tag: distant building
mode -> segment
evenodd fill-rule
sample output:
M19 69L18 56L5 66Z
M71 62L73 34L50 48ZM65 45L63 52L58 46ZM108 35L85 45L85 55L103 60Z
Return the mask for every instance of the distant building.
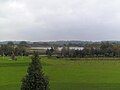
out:
M51 47L30 47L29 50L30 53L33 53L35 51L39 52L41 54L45 54L47 49L51 49ZM83 50L85 48L83 47L69 47L69 49L79 50ZM62 52L60 51L64 48L62 47L58 47L57 50L58 52Z
M39 52L41 54L45 54L47 49L50 49L52 47L30 47L29 50L30 53L33 53L35 51Z

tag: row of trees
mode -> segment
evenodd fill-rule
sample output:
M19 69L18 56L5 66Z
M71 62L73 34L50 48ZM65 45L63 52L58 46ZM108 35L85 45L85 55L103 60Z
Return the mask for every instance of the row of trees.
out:
M112 44L108 42L104 42L104 43L97 44L93 44L85 46L84 47L82 50L78 50L70 49L68 45L64 45L61 51L59 52L56 51L56 49L52 48L51 49L46 51L47 52L49 51L49 53L46 53L47 55L51 56L51 53L53 55L57 55L57 57L81 57L79 58L88 57L120 57L120 45L118 44Z
M24 41L20 42L17 46L16 44L15 46L13 42L8 42L7 44L1 45L0 50L0 55L4 56L2 55L6 56L10 56L13 55L14 52L14 55L19 56L20 54L20 56L24 55L22 56L28 55L27 48L28 48L28 44L25 42Z
M54 45L54 46L50 48L52 49L47 49L46 51L46 55L50 56L55 55L58 57L120 57L120 44L115 44L107 42L102 42L104 43L95 43L87 45L86 44L82 50L78 50L70 49L69 45L64 45L62 49L60 50L58 50L58 47ZM0 55L9 56L13 55L14 57L14 55L17 56L25 56L30 54L29 49L30 48L28 44L26 43L28 42L23 41L21 42L20 43L16 45L15 46L13 42L8 42L7 44L1 45L0 50Z

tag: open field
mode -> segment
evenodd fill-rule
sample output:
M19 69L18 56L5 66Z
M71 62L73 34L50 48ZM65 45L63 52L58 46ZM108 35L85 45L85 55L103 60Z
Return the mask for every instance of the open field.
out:
M61 59L51 58L49 59L45 57L42 57L42 63L44 71L49 78L50 80L50 84L51 90L120 90L120 60L113 60L115 59L107 60L109 59L101 60L88 60L82 59L74 61L69 59ZM18 57L18 61L13 61L9 60L9 57L5 57L5 58L0 57L0 90L20 90L20 82L22 78L26 73L27 68L30 61L30 58L28 57L23 57L25 58Z

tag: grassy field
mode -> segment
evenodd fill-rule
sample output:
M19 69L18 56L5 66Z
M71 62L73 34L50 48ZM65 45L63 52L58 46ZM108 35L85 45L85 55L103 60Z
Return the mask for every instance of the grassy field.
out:
M49 77L50 81L50 86L51 90L120 90L120 60L107 60L109 59L101 60L86 60L80 59L73 61L75 60L65 59L60 59L52 58L42 57L42 63L45 74ZM28 57L23 57L25 58L18 57L18 60L16 61L11 61L8 56L4 58L0 57L0 90L20 90L21 79L26 73L27 68L30 61L30 58Z

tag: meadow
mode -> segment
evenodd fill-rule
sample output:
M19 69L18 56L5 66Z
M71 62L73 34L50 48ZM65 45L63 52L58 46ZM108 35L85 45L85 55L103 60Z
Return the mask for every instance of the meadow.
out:
M45 73L49 78L50 82L50 86L51 90L120 90L120 60L118 59L105 59L101 60L95 59L72 59L66 58L68 59L62 58L64 59L58 59L54 57L50 58L45 57L41 57L42 67L43 65L43 70ZM31 60L30 57L17 57L18 59L19 60L15 61L10 60L10 57L4 57L6 58L0 57L0 90L20 90L21 80L26 74L27 68Z

